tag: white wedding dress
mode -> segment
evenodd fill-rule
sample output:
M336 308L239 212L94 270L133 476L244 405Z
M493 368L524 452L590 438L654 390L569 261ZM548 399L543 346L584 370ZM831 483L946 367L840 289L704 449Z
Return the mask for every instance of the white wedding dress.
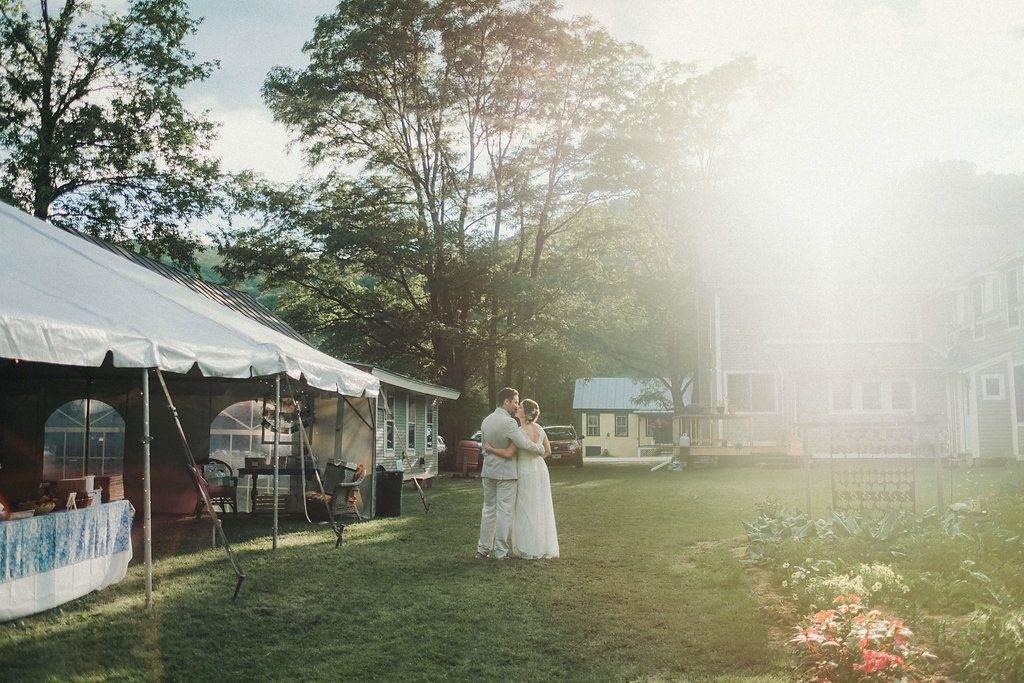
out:
M559 557L559 547L548 470L544 457L527 452L520 451L517 456L518 485L512 535L512 553L516 556L525 559L543 559ZM538 437L534 443L542 444L545 438L544 430L538 425Z

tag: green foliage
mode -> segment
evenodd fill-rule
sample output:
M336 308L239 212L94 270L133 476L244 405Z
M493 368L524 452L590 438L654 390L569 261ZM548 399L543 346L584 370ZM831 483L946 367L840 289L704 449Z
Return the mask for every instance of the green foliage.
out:
M1024 669L1024 610L1018 609L986 608L972 614L965 627L953 637L962 659L957 671L958 678L968 681L1017 680Z
M608 219L608 204L624 194L621 151L615 144L646 58L633 46L616 41L590 21L558 19L553 2L470 1L398 3L349 0L319 19L305 50L310 62L302 68L276 68L267 75L263 94L276 119L289 127L310 163L324 172L289 187L277 187L250 176L239 177L231 193L241 226L224 232L220 272L233 283L260 275L266 288L282 292L279 309L291 323L336 355L376 362L463 390L465 398L448 415L456 436L503 384L511 383L544 402L552 396L565 396L568 384L592 365L596 354L580 331L606 285L592 265L617 245L607 237L617 224Z
M183 87L206 78L214 65L196 61L184 42L197 28L184 0L133 0L123 13L111 12L81 0L67 0L60 4L42 0L40 14L31 13L21 0L0 0L0 175L0 198L59 225L75 227L158 258L165 256L186 268L194 268L199 243L186 224L215 208L218 164L206 155L215 127L206 118L186 111L178 95Z

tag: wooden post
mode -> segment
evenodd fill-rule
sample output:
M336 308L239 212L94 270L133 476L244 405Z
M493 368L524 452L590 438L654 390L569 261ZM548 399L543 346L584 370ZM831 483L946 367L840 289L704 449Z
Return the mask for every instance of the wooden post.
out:
M144 560L145 568L145 580L146 608L151 609L153 605L152 588L153 577L152 558L151 482L150 411L149 369L142 369L142 433L143 471Z

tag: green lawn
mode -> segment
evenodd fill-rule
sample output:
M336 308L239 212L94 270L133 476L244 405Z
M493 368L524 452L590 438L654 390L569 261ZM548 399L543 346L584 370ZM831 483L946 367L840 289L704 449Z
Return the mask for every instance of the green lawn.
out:
M771 623L754 598L752 577L736 560L734 550L742 535L741 520L753 517L755 500L770 494L795 507L803 501L802 474L794 470L717 469L651 473L645 467L589 466L581 470L552 470L553 488L563 558L557 561L498 564L473 559L481 496L479 481L443 480L427 491L433 508L425 515L414 494L405 495L403 518L351 525L342 549L335 549L327 529L287 521L279 551L270 550L269 519L227 521L226 525L249 577L236 604L229 601L234 579L220 549L209 549L209 523L180 522L158 526L155 609L144 613L142 569L136 562L123 583L33 618L0 626L0 669L5 680L128 678L250 680L271 678L500 679L660 680L665 679L792 680L791 658L770 636ZM991 470L958 477L956 496L962 498L996 485L1004 470ZM828 472L815 472L815 505L825 510ZM922 481L920 496L929 505L935 490Z

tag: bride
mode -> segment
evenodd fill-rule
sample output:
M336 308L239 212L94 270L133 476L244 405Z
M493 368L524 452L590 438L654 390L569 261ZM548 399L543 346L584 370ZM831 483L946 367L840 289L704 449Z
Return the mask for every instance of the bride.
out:
M525 559L559 558L559 547L547 465L544 458L551 455L551 448L546 434L541 426L536 423L540 413L539 405L530 398L522 401L517 413L523 434L534 443L543 444L545 453L544 457L524 451L518 451L517 464L518 484L512 534L512 553L516 556ZM506 457L516 455L517 449L513 444L504 449L499 449L490 444L485 444L488 451Z

